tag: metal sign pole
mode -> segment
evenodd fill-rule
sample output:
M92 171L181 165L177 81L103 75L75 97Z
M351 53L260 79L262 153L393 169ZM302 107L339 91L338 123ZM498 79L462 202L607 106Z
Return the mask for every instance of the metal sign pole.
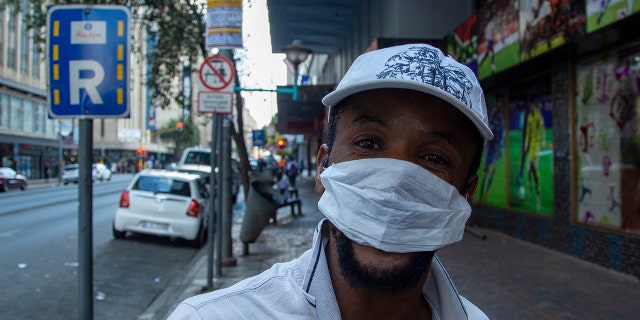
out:
M62 181L63 165L63 144L62 125L62 121L58 119L58 130L59 128L58 135L58 184L60 187L63 183Z
M215 155L216 181L217 190L216 195L217 199L216 204L216 213L217 229L218 233L216 235L217 240L216 247L217 254L216 255L216 267L218 276L222 275L221 268L222 270L222 204L223 200L222 173L222 125L223 115L217 114L214 116L216 124L215 148L216 152Z
M214 249L216 230L218 224L216 221L216 205L218 196L216 190L215 156L215 149L216 125L215 116L212 117L211 130L211 163L210 161L211 171L209 181L210 197L208 215L208 245L207 268L207 287L209 290L213 290L213 269Z
M232 197L232 189L231 191L232 181L231 152L231 120L229 115L223 115L222 136L222 163L221 167L223 184L222 182L222 193L221 228L221 233L222 241L221 241L223 265L226 266L234 266L237 262L233 256L231 230L232 232L232 205L231 201Z
M79 172L78 195L79 204L78 217L78 262L79 266L78 273L79 319L93 319L93 258L92 215L92 161L93 139L93 119L80 119L79 152Z

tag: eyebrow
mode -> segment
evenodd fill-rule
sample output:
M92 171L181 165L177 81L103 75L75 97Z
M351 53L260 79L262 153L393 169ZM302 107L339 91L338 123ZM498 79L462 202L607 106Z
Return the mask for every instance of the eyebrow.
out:
M421 135L440 140L444 140L446 142L450 145L457 148L458 144L456 143L455 139L453 139L452 135L443 131L436 131L438 130L430 131L422 131L421 129Z
M352 121L352 124L360 124L373 123L381 125L385 127L389 127L388 123L379 117L371 115L365 114L363 114L356 118Z

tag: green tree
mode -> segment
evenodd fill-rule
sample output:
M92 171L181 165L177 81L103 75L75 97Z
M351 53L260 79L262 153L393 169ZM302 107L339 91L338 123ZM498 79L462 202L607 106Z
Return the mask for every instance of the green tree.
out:
M160 130L160 138L164 140L169 140L173 141L175 145L174 156L178 159L185 148L195 146L200 144L200 136L198 126L194 123L190 121L184 121L180 119L173 119L168 122L166 126ZM178 130L178 122L182 123L182 128Z

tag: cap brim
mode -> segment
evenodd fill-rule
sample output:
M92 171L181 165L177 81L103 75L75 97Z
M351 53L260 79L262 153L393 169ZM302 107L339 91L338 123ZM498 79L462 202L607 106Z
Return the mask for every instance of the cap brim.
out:
M458 100L438 89L412 80L394 79L377 79L375 80L361 82L357 84L338 89L328 94L322 99L322 103L328 107L332 107L339 103L340 101L353 94L368 90L394 88L414 90L435 96L441 99L455 107L472 121L481 135L486 140L492 140L494 135L485 123L468 107Z

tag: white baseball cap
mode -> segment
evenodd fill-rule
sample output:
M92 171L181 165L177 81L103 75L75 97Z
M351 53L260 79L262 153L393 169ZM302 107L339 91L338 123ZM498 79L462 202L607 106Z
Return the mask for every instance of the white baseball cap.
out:
M321 101L325 106L332 107L348 96L366 90L388 88L410 89L426 93L437 97L447 102L457 108L473 122L485 140L493 140L493 134L488 125L488 116L483 91L474 73L466 66L443 54L438 48L425 44L409 44L375 50L361 55L353 63L334 91L325 96Z

